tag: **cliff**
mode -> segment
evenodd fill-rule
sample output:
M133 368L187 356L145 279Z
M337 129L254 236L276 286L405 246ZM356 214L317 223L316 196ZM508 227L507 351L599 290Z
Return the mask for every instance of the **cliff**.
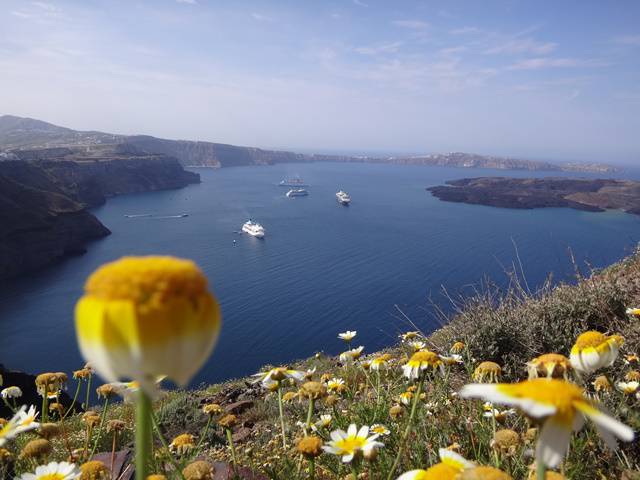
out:
M27 164L16 166L24 176L33 176L33 187L11 178L4 162L0 166L0 255L0 280L38 269L54 262L64 256L83 252L85 243L89 240L102 237L110 233L84 206L64 195L49 176L39 168ZM9 171L15 166L11 165Z
M175 157L185 166L223 167L255 165L270 165L276 163L326 161L339 162L357 162L402 164L464 168L478 168L512 170L596 172L615 172L617 168L606 164L556 163L456 152L441 154L410 156L370 156L307 154L278 150L273 150L200 141L172 140L143 135L125 136L92 131L77 131L32 119L5 115L0 117L0 159L3 155L2 150L54 147L60 148L81 146L88 149L110 145L128 144L142 151Z
M437 186L426 189L441 200L446 201L508 208L527 209L553 207L562 207L588 211L603 211L607 209L620 209L632 214L640 214L640 182L604 179L530 178L481 177L456 180L447 182L447 186Z
M85 252L86 241L107 236L110 232L86 208L105 203L106 198L121 194L179 188L199 181L199 175L184 170L176 159L161 155L148 155L126 146L86 151L61 148L11 152L11 160L0 161L0 276L0 280L16 276L48 265L67 255Z

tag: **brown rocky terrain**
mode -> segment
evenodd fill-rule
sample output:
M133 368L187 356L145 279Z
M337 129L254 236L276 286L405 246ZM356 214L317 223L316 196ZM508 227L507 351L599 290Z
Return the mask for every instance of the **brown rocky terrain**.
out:
M444 201L476 204L506 208L528 209L550 207L563 207L595 212L610 209L619 209L629 213L640 214L640 182L624 180L599 179L535 178L480 177L449 181L446 186L438 186L427 188L433 195Z

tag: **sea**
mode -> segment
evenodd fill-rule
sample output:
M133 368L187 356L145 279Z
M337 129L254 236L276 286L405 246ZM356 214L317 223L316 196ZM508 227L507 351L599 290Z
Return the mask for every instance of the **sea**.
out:
M346 347L336 334L348 330L358 331L353 346L363 345L366 353L393 344L401 332L418 328L427 333L441 325L442 319L436 312L453 312L452 298L472 294L488 282L504 288L514 267L526 287L533 291L549 278L554 282L575 282L577 268L584 273L608 265L633 252L640 238L640 217L617 211L593 213L561 208L517 210L443 202L432 196L425 188L458 178L494 175L517 177L550 175L542 172L501 171L357 163L308 163L218 169L192 169L201 175L202 182L182 189L118 196L92 211L112 231L112 235L87 245L87 254L68 258L50 267L2 284L0 297L0 362L9 368L33 372L78 370L84 363L76 345L73 312L87 276L100 265L126 255L172 255L193 259L204 271L224 314L221 336L213 354L192 383L210 383L254 373L266 364L282 365L320 352L336 355ZM279 180L297 176L309 184L307 197L287 198ZM262 224L268 233L262 240L238 232L249 218ZM334 194L344 188L353 198L349 207L339 205ZM640 178L639 174L626 172L622 176Z

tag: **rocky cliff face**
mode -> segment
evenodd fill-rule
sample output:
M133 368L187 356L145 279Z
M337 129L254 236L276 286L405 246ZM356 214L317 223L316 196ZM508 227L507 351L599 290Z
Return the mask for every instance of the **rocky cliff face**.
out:
M83 252L85 243L89 240L102 237L110 233L84 206L64 195L51 179L37 167L25 164L19 166L6 164L15 162L1 162L0 167L0 253L0 280L16 276L22 273L32 271L52 263L64 256ZM35 180L33 187L12 178L10 171L16 168L23 175L32 175Z
M0 280L16 276L48 265L67 255L83 252L87 241L105 236L111 233L86 208L104 203L108 197L120 194L179 188L199 181L199 175L185 171L176 159L162 155L148 155L126 146L90 151L57 148L38 151L19 151L10 153L13 160L0 161Z

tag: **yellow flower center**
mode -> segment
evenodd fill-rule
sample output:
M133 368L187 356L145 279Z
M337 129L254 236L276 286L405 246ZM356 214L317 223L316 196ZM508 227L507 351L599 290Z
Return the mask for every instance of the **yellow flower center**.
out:
M425 364L434 366L439 364L441 362L439 356L435 353L427 350L423 350L417 352L413 354L409 361L409 365L416 366L421 366Z
M65 476L61 473L48 473L37 477L37 480L65 480Z
M587 331L578 337L575 343L575 348L582 350L590 347L595 348L602 344L606 342L607 338L604 334L596 331Z
M437 463L425 471L423 470L418 473L415 478L417 480L451 480L455 479L458 474L461 470L444 463Z
M335 443L336 448L340 449L342 454L349 454L354 453L362 449L366 443L366 439L362 437L352 436L354 437L348 437L344 439L340 440Z
M156 256L158 257L125 257L119 260L103 265L90 276L85 286L86 294L103 300L129 300L140 306L146 306L151 309L162 306L168 299L176 297L195 299L207 293L207 280L197 266L192 261L168 257Z
M533 379L514 384L501 384L497 385L497 389L508 396L516 398L529 399L539 403L556 407L558 415L568 420L573 418L574 410L574 402L586 402L582 389L571 383L559 380L551 379Z

